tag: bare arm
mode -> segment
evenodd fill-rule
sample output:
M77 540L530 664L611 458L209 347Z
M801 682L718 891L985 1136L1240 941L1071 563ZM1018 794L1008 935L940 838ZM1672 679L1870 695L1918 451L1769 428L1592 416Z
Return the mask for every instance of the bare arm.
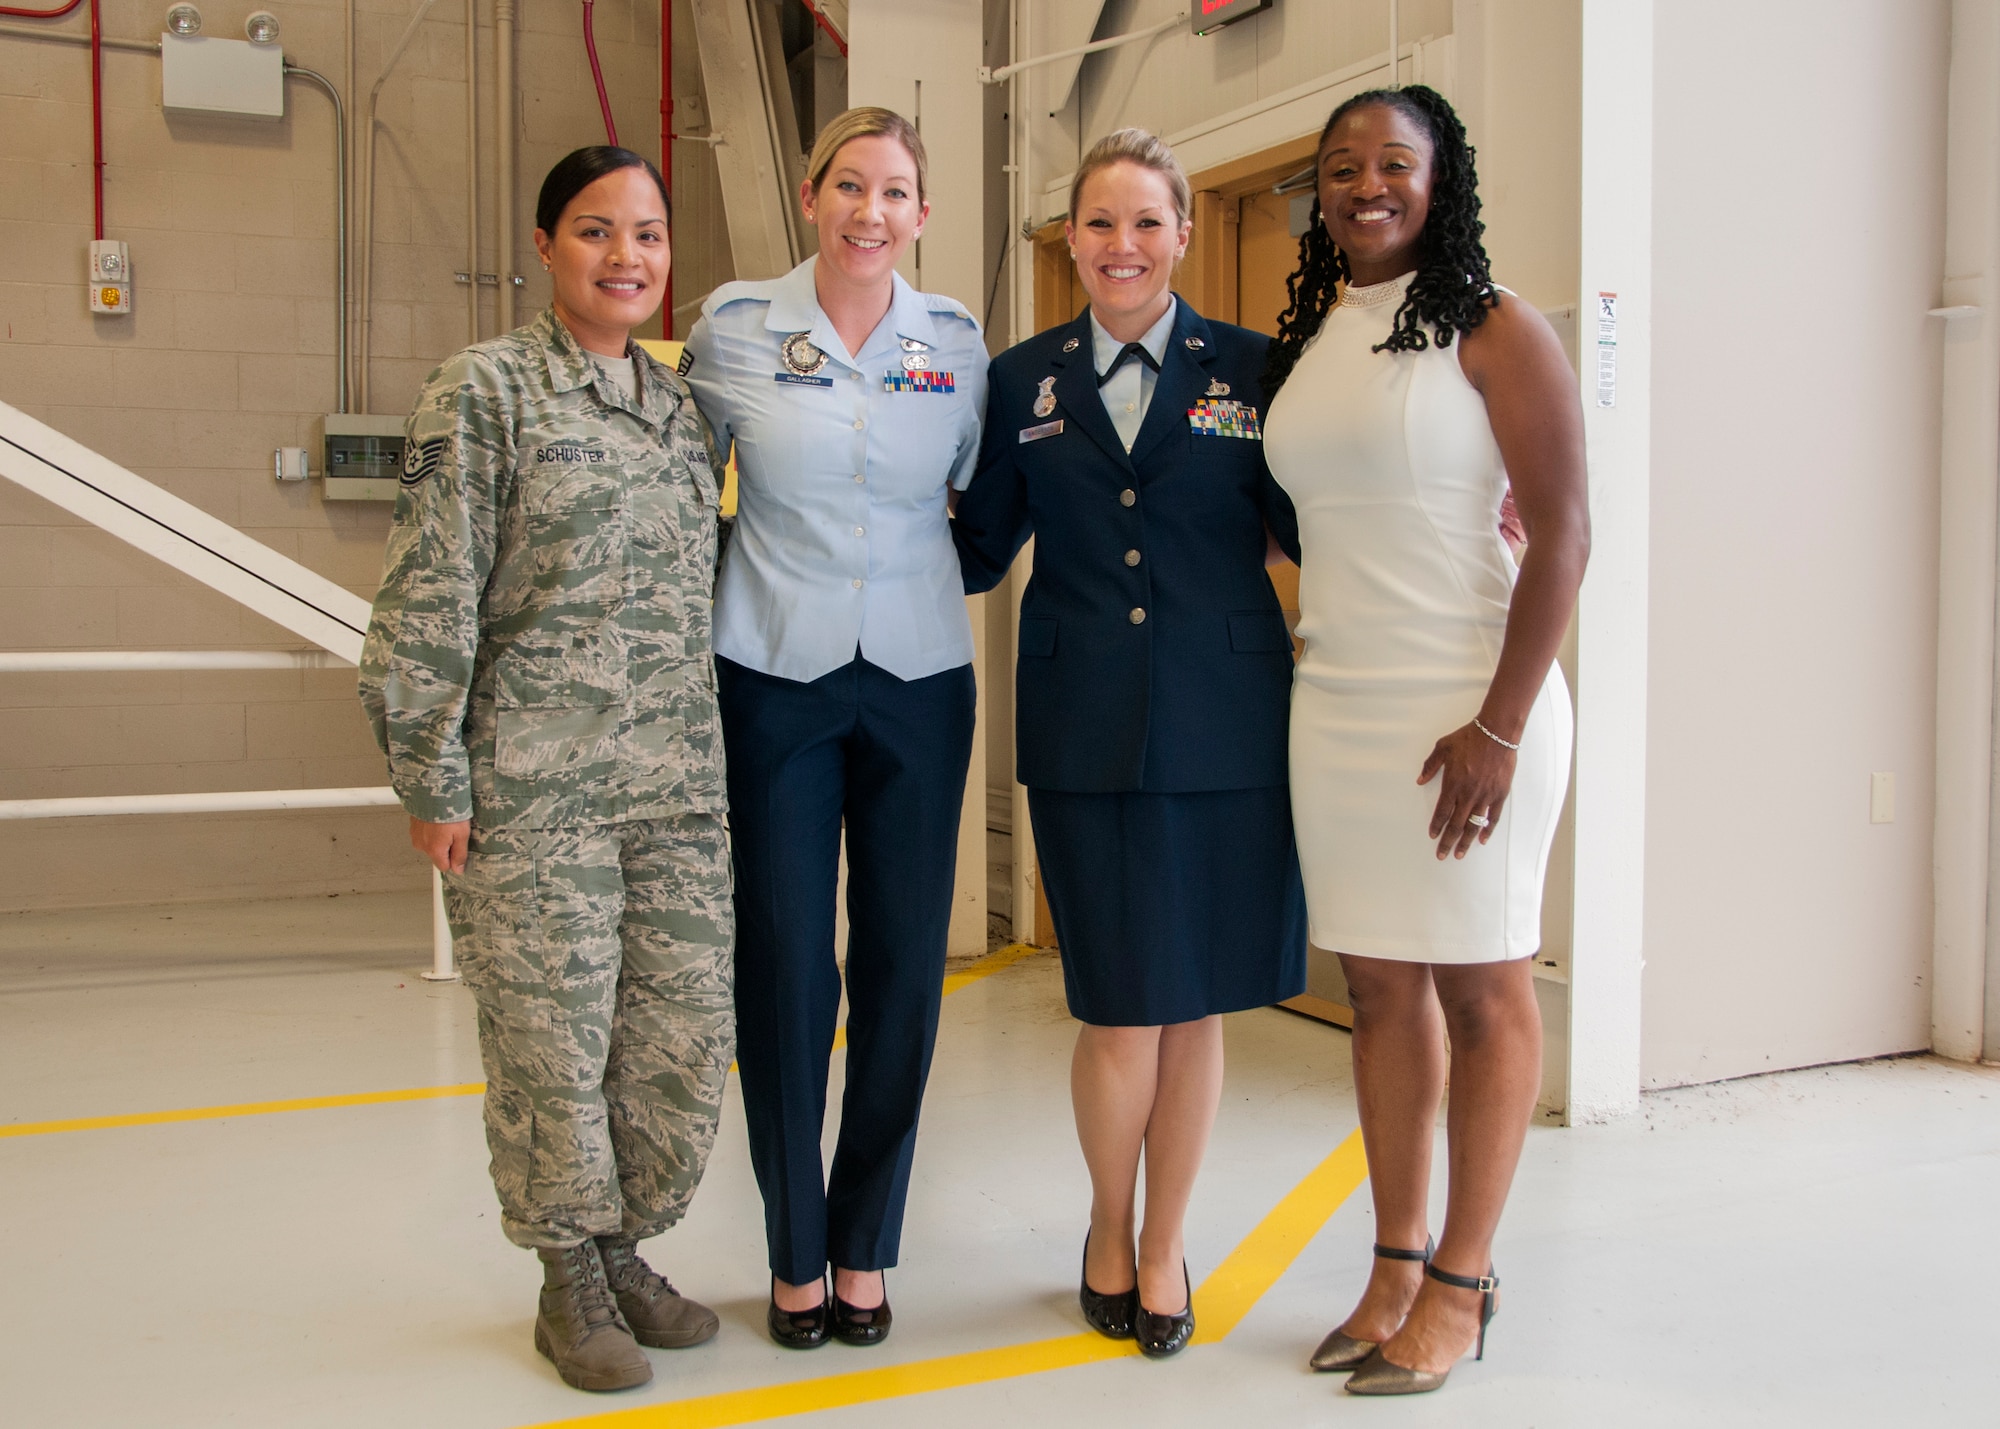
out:
M1463 342L1461 366L1471 384L1482 394L1528 540L1512 598L1501 656L1477 719L1493 736L1517 745L1570 622L1589 551L1589 523L1582 418L1575 379L1553 331L1539 313L1521 299L1503 294L1499 306ZM1511 788L1516 755L1470 724L1439 739L1418 780L1420 784L1443 775L1429 834L1439 840L1438 857L1464 856L1476 841L1485 842ZM1483 828L1468 822L1476 814L1490 820Z

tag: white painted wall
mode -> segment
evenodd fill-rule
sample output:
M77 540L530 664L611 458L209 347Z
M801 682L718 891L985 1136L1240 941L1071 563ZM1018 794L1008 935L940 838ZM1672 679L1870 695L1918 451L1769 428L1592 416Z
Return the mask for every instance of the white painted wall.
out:
M1656 8L1655 257L1650 695L1645 882L1644 1082L1659 1087L1928 1046L1941 332L1924 311L1940 301L1948 6L1940 0L1767 0L1759 5L1680 0ZM1869 824L1870 771L1896 772L1896 822Z
M905 276L925 290L950 295L978 316L985 306L984 216L984 96L975 74L985 61L985 23L981 0L925 0L921 5L892 0L854 0L850 8L848 91L850 105L883 105L916 120L927 150L931 212L923 237L905 260ZM949 951L956 956L985 951L987 940L986 797L986 740L984 711L991 681L980 679L979 716L962 809ZM974 670L986 671L984 596L968 598L976 649Z

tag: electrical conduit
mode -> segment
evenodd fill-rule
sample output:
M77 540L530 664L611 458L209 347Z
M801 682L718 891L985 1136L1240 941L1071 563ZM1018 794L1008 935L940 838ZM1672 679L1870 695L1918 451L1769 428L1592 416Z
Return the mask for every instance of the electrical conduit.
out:
M435 0L422 0L388 57L368 96L362 136L360 196L362 209L361 232L361 265L358 308L358 407L364 414L370 410L370 366L372 331L371 322L376 112L379 94Z
M594 0L583 0L583 35L587 57L592 75L609 144L616 147L619 143L597 52L594 36L593 14Z

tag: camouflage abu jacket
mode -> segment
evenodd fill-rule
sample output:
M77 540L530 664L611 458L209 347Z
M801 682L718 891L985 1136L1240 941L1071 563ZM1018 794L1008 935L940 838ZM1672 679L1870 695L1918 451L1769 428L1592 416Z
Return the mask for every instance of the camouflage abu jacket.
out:
M522 329L464 350L433 373L407 424L404 474L360 669L360 695L407 812L430 823L471 819L480 828L572 826L724 810L724 762L710 641L721 465L704 422L680 379L633 345L642 399L637 405L587 356L550 309Z

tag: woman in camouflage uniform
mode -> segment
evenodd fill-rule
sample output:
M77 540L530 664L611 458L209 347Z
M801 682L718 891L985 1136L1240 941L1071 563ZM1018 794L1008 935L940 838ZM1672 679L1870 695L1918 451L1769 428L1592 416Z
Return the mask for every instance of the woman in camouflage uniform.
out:
M569 1384L594 1391L630 1387L652 1378L641 1344L672 1349L712 1338L719 1322L640 1260L635 1245L679 1221L700 1178L713 1138L733 1041L731 880L710 628L720 490L710 434L681 381L630 341L630 329L658 311L669 267L667 198L657 170L632 151L600 146L571 153L540 189L535 243L554 283L554 304L523 329L464 350L433 373L408 423L404 475L361 669L361 693L418 847L441 872L462 971L475 996L486 1081L485 1121L505 1234L545 1264L534 1342Z

